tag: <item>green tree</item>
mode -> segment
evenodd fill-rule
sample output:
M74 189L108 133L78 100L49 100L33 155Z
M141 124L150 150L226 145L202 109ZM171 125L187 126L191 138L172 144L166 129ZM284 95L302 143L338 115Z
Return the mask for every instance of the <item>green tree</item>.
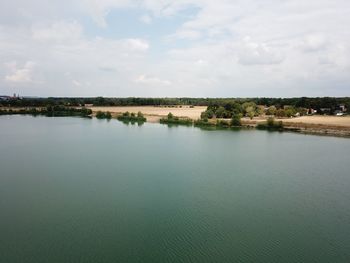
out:
M289 108L285 109L285 116L287 117L291 117L295 115L296 114L296 110L292 107L287 107Z
M257 107L255 103L253 102L245 102L242 104L242 108L245 114L246 112L247 114L247 108L252 107L255 112L256 107Z
M271 106L267 109L266 114L269 115L275 115L277 110L275 106Z
M269 117L267 120L267 126L269 127L273 127L275 124L275 119L273 117Z
M223 118L226 110L225 109L225 108L221 106L216 110L215 114L217 118Z
M256 115L256 111L257 107L255 103L253 102L246 102L242 104L242 108L244 112L245 116L249 117L251 119Z
M241 126L241 116L242 118L241 114L234 114L232 117L231 121L231 125L234 126Z
M247 110L246 116L250 118L251 119L253 119L254 115L255 117L255 112L253 108L252 107L248 107Z
M286 115L284 109L279 109L277 110L275 115L278 117L285 117Z
M104 118L105 114L101 111L98 111L96 114L96 118L100 119Z
M201 119L208 118L208 119L212 119L214 116L214 111L210 109L207 109L207 110L201 113Z

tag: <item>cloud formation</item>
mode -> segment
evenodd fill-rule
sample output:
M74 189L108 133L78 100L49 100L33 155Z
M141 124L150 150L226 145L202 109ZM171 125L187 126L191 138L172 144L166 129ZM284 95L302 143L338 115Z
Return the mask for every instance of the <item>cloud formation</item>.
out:
M177 1L167 0L53 0L48 3L43 0L14 0L10 2L3 1L0 6L0 93L11 94L15 92L30 95L55 96L205 96L216 96L339 96L350 95L350 36L347 28L350 23L350 2L345 0L288 0L284 1L274 0L261 1L255 0L181 0Z
M9 74L5 76L5 81L15 83L30 83L33 81L32 78L32 74L35 64L34 62L28 61L21 67L18 66L16 61L12 61L14 62L7 63L6 65L10 71L10 73Z
M171 82L167 80L163 80L157 77L153 77L145 75L141 75L137 77L135 81L136 83L152 85L171 85Z

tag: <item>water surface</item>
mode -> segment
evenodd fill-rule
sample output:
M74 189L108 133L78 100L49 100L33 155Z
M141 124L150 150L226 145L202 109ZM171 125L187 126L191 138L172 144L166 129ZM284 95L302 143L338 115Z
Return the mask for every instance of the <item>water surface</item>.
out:
M350 139L251 130L245 131L205 131L191 127L169 127L156 124L126 125L114 120L110 121L75 118L57 118L18 116L0 116L0 262L12 263L17 262L35 263L60 262L246 262L350 262Z

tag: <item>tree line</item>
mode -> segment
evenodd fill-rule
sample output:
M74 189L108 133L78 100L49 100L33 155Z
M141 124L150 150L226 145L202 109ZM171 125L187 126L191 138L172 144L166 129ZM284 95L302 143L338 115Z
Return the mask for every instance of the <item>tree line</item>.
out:
M95 106L150 106L178 106L183 105L217 107L221 106L227 108L227 105L234 105L234 103L242 104L251 102L257 105L274 106L279 109L289 106L296 108L312 108L319 111L324 108L330 109L331 112L334 112L340 104L345 105L348 110L350 109L350 97L317 97L313 98L309 97L289 98L190 98L186 97L180 98L138 98L134 97L124 98L98 97L85 98L73 97L52 97L48 98L18 98L0 101L0 106L29 107L41 107L62 105L63 106L83 106L88 104L92 104Z
M89 117L92 115L92 111L93 110L82 107L83 108L77 108L61 106L61 105L52 106L48 105L50 106L40 108L32 107L22 108L18 110L14 110L10 108L8 110L7 108L1 109L0 107L0 115L23 115L27 114L35 116L40 115L42 115L50 117L55 117L74 116Z

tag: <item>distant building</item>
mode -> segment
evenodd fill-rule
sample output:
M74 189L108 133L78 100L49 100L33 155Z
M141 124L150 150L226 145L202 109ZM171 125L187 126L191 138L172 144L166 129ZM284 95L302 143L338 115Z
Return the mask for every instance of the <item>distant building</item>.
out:
M0 97L0 101L7 101L21 99L19 96L19 94L14 93L13 96L1 95Z
M312 115L317 113L317 110L313 109L314 108L310 108L307 110L307 114L310 115Z
M347 111L347 109L345 105L343 104L342 104L337 107L340 111L345 112Z
M9 96L0 96L0 100L3 101L11 100L9 99L12 97Z

